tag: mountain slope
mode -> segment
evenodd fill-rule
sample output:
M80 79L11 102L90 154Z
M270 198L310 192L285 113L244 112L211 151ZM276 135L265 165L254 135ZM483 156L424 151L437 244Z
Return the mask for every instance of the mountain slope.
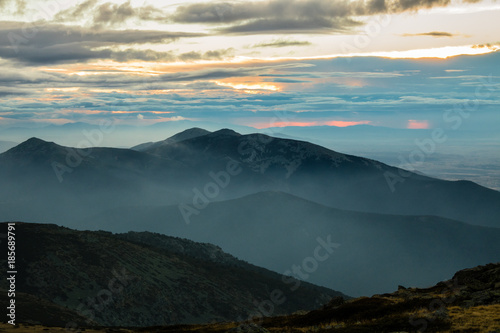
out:
M296 283L292 280L283 280L280 275L248 264L226 254L214 246L152 234L141 234L139 239L132 235L115 235L105 232L76 231L52 225L16 223L17 245L17 270L16 291L36 297L53 304L46 311L58 311L64 307L86 318L86 322L77 324L89 326L93 322L108 326L145 326L235 320L255 312L261 302L271 299L280 301L273 305L273 314L291 313L298 310L314 308L341 293L302 282L297 290L292 291L289 286ZM5 291L7 287L7 280L3 279L0 288ZM6 265L6 258L3 254L1 264ZM29 318L29 311L25 310L24 318ZM38 315L37 320L48 325L48 321L43 322ZM133 242L124 239L136 238ZM38 309L33 308L33 317ZM52 314L47 314L47 318L53 318Z
M106 228L112 230L148 230L220 245L224 250L252 263L280 272L290 271L294 264L301 266L305 259L313 256L319 237L326 242L328 238L334 243L340 244L325 261L317 261L317 267L310 273L295 273L307 281L341 290L350 295L368 295L392 290L399 284L425 286L434 283L463 268L500 260L500 229L475 226L434 216L404 216L375 214L338 210L280 192L264 192L238 199L212 203L191 216L189 225L184 219L179 206L159 207L122 207L83 221L90 228Z

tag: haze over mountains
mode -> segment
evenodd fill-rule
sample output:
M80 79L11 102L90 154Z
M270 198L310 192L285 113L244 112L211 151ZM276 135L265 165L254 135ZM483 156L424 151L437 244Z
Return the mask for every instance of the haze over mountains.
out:
M121 117L105 123L110 127L104 134L101 129L102 125L80 122L40 127L0 127L0 137L11 142L3 147L0 143L0 153L14 146L13 142L22 143L32 136L51 142L56 142L61 145L73 147L89 147L98 146L126 148L150 142L159 142L182 131L195 127L216 131L223 127L231 128L242 134L260 133L272 136L311 142L336 151L369 158L409 170L415 170L441 179L458 180L470 180L487 187L500 190L500 157L497 153L500 148L499 144L500 140L499 131L484 129L478 130L461 128L460 132L445 127L443 137L447 139L436 143L434 147L424 147L423 156L409 157L414 151L421 152L421 148L416 142L425 142L432 138L433 129L409 129L362 125L344 127L328 126L293 126L293 119L284 118L290 121L289 126L264 128L260 130L251 127L191 120L170 121L146 126L123 125ZM101 131L100 135L94 134Z
M219 188L214 198L207 199L220 201L269 190L281 191L336 208L381 213L412 215L437 215L479 225L499 227L500 205L500 193L465 181L444 181L401 170L376 161L340 153L306 142L271 137L259 134L241 135L231 130L222 130L170 144L155 145L142 151L110 148L71 149L33 138L0 155L0 162L7 205L12 208L26 196L32 196L33 204L49 205L48 218L60 219L55 212L68 213L65 205L50 205L58 197L69 206L76 197L75 205L82 207L82 200L92 202L97 207L85 206L88 216L103 207L135 205L167 205L183 203L192 205L198 191L203 193L207 184L215 183ZM237 174L226 177L228 162ZM30 218L30 211L23 208L21 217ZM100 201L98 197L113 199L109 202ZM35 211L37 217L45 218L39 211ZM19 195L9 195L8 188ZM181 135L190 135L189 130ZM19 182L27 184L21 188Z
M102 229L116 232L153 231L215 244L241 259L283 273L312 255L318 244L318 237L338 246L326 262L318 262L313 274L289 272L297 277L355 296L393 290L397 284L424 286L435 282L462 268L498 261L500 233L500 193L467 181L445 181L409 172L369 159L339 153L311 143L256 134L242 135L227 129L211 132L193 128L161 142L146 143L131 149L102 148L74 149L33 138L0 155L0 199L1 219L53 223L79 229Z
M288 272L294 276L316 284L342 291L351 296L370 295L392 290L401 284L411 286L427 286L462 267L472 267L478 263L483 264L497 261L500 250L500 229L496 228L475 226L439 217L423 216L384 215L340 210L328 207L281 192L262 192L237 199L212 203L198 215L192 217L190 225L186 224L179 212L177 205L165 207L126 207L115 209L81 221L91 227L121 228L133 230L147 230L219 245L226 251L257 265L282 273ZM311 257L318 244L318 236L332 244L332 255L323 262L319 262L312 274L303 269L292 272L291 266L301 266L305 258Z

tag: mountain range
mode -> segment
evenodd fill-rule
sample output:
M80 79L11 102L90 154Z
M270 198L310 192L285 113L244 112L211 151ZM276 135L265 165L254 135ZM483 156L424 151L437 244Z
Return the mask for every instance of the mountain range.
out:
M105 148L71 148L32 138L0 155L0 219L54 223L78 229L106 230L116 232L151 231L215 244L242 259L282 273L306 262L314 274L295 272L296 277L357 296L390 291L399 283L423 286L434 283L459 269L498 260L500 233L500 193L468 181L445 181L400 169L372 160L336 152L308 142L256 134L242 135L228 129L210 132L194 127L162 141L143 144L129 149ZM338 246L326 262L307 262L318 245L318 237Z

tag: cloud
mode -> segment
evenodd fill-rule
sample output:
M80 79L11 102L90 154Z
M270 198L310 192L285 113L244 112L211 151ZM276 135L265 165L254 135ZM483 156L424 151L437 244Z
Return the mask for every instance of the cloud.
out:
M56 14L55 19L57 21L62 21L79 19L84 17L91 10L98 4L98 0L88 0L78 5L59 12Z
M280 47L301 46L307 46L311 45L311 43L307 41L299 41L291 39L279 38L280 39L275 39L269 42L264 42L257 44L253 45L252 48L273 47Z
M129 1L119 4L111 3L109 2L98 5L98 0L87 0L78 5L59 12L55 17L55 20L61 22L72 22L79 19L90 17L92 26L100 28L107 26L112 26L124 23L129 19L150 20L162 20L165 14L158 8L151 6L133 7Z
M136 30L110 30L96 31L91 29L78 27L52 24L33 28L35 32L27 37L23 32L22 25L17 22L0 22L0 58L10 59L32 64L42 64L72 62L84 62L95 59L112 59L118 61L136 60L167 61L177 60L176 56L169 52L158 52L151 50L138 50L130 48L125 51L118 51L115 46L153 43L170 43L180 38L197 37L203 35L194 33L156 31Z
M352 13L351 7L347 2L339 0L330 1L322 0L309 0L305 1L293 0L274 0L272 1L256 1L228 3L196 3L178 7L175 13L170 18L173 22L182 23L201 23L218 25L223 24L233 24L229 26L218 28L218 32L239 34L248 33L267 33L271 31L275 33L296 32L300 33L311 32L327 32L324 30L334 30L339 31L360 24L349 17Z
M500 42L495 42L497 43L491 43L483 44L473 45L472 48L478 49L485 48L486 48L497 51L499 46L500 46Z
M322 126L345 127L360 125L365 125L373 122L365 120L359 121L305 121L301 120L301 121L294 120L292 121L272 121L252 124L251 126L260 129L282 127L301 127Z
M357 26L361 26L361 23L349 18L342 18L328 19L320 18L316 19L312 18L302 18L298 19L292 18L284 18L282 19L261 19L238 25L217 29L216 29L219 33L228 34L268 34L271 32L274 34L305 33L310 34L316 34L334 32L345 32Z
M213 50L205 52L199 52L193 51L181 54L177 54L173 52L159 52L151 50L139 50L131 48L123 51L110 51L105 57L120 62L125 62L133 60L152 61L172 62L177 61L188 62L200 60L220 60L230 58L234 56L234 49L230 48L229 49Z
M13 14L22 15L26 10L27 3L26 0L0 0L0 9L3 11L4 15L6 11L5 7L6 9L10 3L14 3L16 8L16 10Z
M208 60L220 60L233 57L235 49L231 48L226 49L208 51L204 53L200 52L196 52L194 51L182 54L178 56L178 60L185 61Z
M433 32L419 33L412 34L408 33L403 34L400 36L406 37L425 36L441 38L442 37L450 37L448 38L460 36L459 34L454 34L447 32L435 31L431 31Z
M205 34L195 33L175 32L148 30L114 30L96 31L92 29L58 24L46 24L40 23L40 25L34 24L30 30L29 36L24 32L26 28L25 24L20 22L0 21L0 46L13 46L9 36L17 35L20 45L33 45L37 47L42 47L50 45L54 45L74 43L92 43L119 44L131 44L162 43L171 42L181 38L202 36Z
M452 0L356 0L352 1L338 0L269 0L265 1L225 2L213 2L195 3L177 7L176 11L168 19L177 23L196 24L208 24L218 26L215 30L221 33L243 34L248 33L282 33L286 32L305 33L332 33L346 31L363 23L357 21L354 17L391 13L398 13L406 11L417 11L421 9L449 5ZM467 3L471 0L462 0Z
M407 127L409 129L428 129L430 126L428 121L426 120L414 120L410 119L412 120L408 120Z

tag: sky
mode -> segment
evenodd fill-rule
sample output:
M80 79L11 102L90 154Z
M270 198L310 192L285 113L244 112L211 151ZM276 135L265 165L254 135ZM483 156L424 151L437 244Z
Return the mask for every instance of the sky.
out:
M500 97L500 36L500 2L468 0L365 0L172 1L46 0L0 0L0 127L56 125L77 122L97 124L106 118L120 123L140 126L184 120L201 121L248 126L261 129L288 126L349 126L361 124L397 128L419 129L457 125L451 118L460 116L464 121L463 128L474 130L498 130Z

